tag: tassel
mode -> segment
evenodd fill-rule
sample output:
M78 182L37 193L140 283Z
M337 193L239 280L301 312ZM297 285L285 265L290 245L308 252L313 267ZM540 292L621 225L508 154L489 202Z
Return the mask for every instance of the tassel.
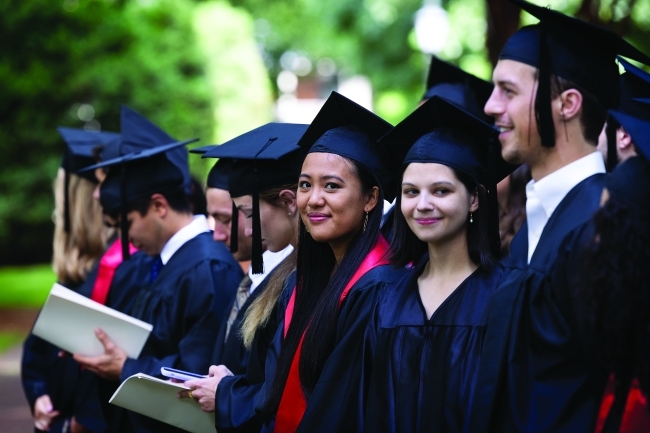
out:
M255 187L253 192L252 215L252 239L252 274L261 274L264 272L263 267L261 228L259 205L259 188L257 176L258 176L256 167L254 172L255 180Z
M64 169L65 174L64 179L64 229L65 233L70 233L71 228L70 213L69 187L70 181L70 176L68 170Z
M230 239L230 252L233 254L238 251L238 229L239 211L237 207L233 201L232 206L231 228Z
M619 126L615 120L610 116L608 116L606 127L607 151L606 168L607 172L612 172L618 163L618 159L616 141L617 130Z
M127 213L126 190L126 166L123 162L121 165L121 183L120 187L121 203L121 211L120 224L122 249L122 253L123 261L130 259L128 232L129 226L128 227Z
M547 39L546 31L543 28L540 32L540 40L538 70L538 85L535 103L535 116L541 140L542 146L551 148L555 146L555 131L552 114L551 103L551 59Z

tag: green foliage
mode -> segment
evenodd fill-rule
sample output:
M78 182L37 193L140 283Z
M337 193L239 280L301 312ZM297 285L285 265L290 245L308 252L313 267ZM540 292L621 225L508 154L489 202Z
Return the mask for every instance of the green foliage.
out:
M0 354L1 354L17 345L25 339L25 335L21 333L11 332L0 332Z
M55 275L50 265L38 265L36 266L14 267L0 268L0 307L5 308L40 308L43 304L50 290L56 279Z
M98 122L104 130L119 131L119 105L124 103L136 109L179 139L201 136L206 144L212 141L214 133L209 84L204 75L204 60L195 43L192 25L194 2L187 0L116 1L102 0L70 0L51 2L23 0L1 2L0 7L0 39L4 42L0 55L0 115L0 147L3 156L0 162L0 264L49 261L52 229L50 218L53 206L51 186L63 147L55 130L58 125L84 127L79 110L80 104L89 104L95 111L86 126Z

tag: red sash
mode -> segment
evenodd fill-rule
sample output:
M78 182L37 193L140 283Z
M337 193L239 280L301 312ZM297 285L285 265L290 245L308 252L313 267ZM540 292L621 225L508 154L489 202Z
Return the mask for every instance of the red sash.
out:
M638 380L634 379L631 385L619 431L621 433L638 433L650 431L650 413L648 410L648 402L641 392ZM613 373L610 378L602 400L596 427L595 433L601 433L614 400L615 392L615 378Z
M305 412L307 403L303 393L299 375L299 366L304 334L303 334L291 364L289 375L281 399L278 410L274 429L274 433L290 433L295 432ZM390 263L385 259L388 248L388 244L384 238L380 236L377 243L364 259L344 289L339 300L339 308L351 289L362 276L373 268ZM286 339L294 308L296 292L294 290L285 311L284 326L284 335Z
M112 282L117 268L122 262L121 240L118 238L107 250L100 260L98 271L91 295L91 299L104 305L106 301L110 288ZM137 250L132 244L129 244L129 249L132 256Z

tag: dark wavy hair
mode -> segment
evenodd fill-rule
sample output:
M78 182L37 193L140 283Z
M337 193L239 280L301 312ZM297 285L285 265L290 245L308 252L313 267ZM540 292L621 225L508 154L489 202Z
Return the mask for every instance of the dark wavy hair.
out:
M488 231L489 227L489 204L485 188L468 175L450 167L454 174L465 187L470 194L477 190L479 206L476 212L472 212L474 223L469 224L469 214L466 223L466 232L469 257L474 263L487 269L495 265L496 259L490 247ZM401 211L401 181L394 208L393 225L393 233L390 243L390 261L396 267L403 267L411 263L416 264L428 250L427 243L417 238L408 225L404 216ZM399 179L403 178L405 166Z
M636 376L644 394L650 397L650 281L647 275L647 267L650 262L650 226L647 216L612 196L608 201L594 216L595 236L583 253L579 284L574 286L574 297L584 304L579 316L580 325L587 331L588 347L595 353L591 355L620 380L630 380Z
M270 391L264 406L264 412L267 418L277 411L297 347L304 332L304 338L299 367L300 379L305 397L309 398L320 376L324 363L334 348L341 293L361 263L378 241L382 216L383 193L380 186L377 204L369 213L366 231L359 230L347 246L345 254L338 267L333 251L328 243L315 241L306 230L304 223L300 221L297 253L296 294L293 316L279 356ZM368 194L378 183L368 169L352 160L340 157L351 165L362 186L362 194Z

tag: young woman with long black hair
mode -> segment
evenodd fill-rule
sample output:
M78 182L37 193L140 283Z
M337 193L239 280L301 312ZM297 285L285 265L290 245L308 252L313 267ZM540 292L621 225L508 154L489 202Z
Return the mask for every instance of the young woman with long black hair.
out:
M487 191L496 195L495 184L513 169L501 162L495 143L498 132L489 125L443 99L434 96L381 139L403 159L400 190L397 196L393 238L391 242L391 262L398 267L415 264L413 271L385 293L375 312L371 328L377 344L366 412L365 432L461 432L465 426L475 384L475 375L480 355L490 299L503 273L502 267L498 264L499 236L494 203L489 201ZM488 164L491 151L495 163Z
M369 368L364 357L365 329L373 307L380 292L399 278L401 272L390 267L385 258L388 245L380 235L383 201L390 173L387 169L390 165L377 146L376 140L390 129L390 125L365 109L333 92L301 140L300 145L309 148L299 179L297 202L301 218L300 226L295 290L287 294L284 324L274 342L280 349L277 359L267 358L267 368L274 372L272 380L268 382L264 409L269 419L263 431L288 432L300 431L315 432L355 431L360 429Z

